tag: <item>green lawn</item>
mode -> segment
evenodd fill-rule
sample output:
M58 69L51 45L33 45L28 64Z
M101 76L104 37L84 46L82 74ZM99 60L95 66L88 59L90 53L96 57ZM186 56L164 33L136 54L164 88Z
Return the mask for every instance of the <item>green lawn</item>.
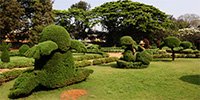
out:
M22 99L23 100L59 100L59 96L63 91L71 89L83 89L87 90L88 94L80 98L79 100L200 100L200 59L176 59L172 62L168 60L164 59L161 61L153 61L148 68L144 69L120 69L110 67L115 66L115 62L107 65L95 66L86 67L94 70L94 73L85 81L81 83L58 89L49 91L44 91L36 92L31 95L27 97ZM0 86L0 100L8 100L7 95L9 91L9 88L13 85L14 81L11 81Z

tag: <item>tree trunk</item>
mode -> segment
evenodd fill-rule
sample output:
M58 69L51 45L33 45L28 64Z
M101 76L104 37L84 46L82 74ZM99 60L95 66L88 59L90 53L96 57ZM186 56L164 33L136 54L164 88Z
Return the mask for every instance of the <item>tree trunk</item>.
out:
M175 50L174 52L173 48L171 48L172 52L172 61L176 60L175 59Z

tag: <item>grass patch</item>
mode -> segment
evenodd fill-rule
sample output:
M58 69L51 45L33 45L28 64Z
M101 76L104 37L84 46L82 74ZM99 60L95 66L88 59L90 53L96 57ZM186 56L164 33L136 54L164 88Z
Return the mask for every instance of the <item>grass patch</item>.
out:
M86 67L94 70L94 73L90 75L86 81L66 87L48 91L43 91L35 92L31 95L22 99L29 100L58 100L61 93L66 90L75 89L83 89L87 90L88 94L80 98L79 100L183 100L181 99L188 100L200 100L200 87L199 83L198 78L200 74L200 59L177 59L173 62L169 61L165 61L161 60L153 61L148 68L144 69L125 69L111 68L116 63L112 63L107 65L96 66L92 66ZM0 86L0 100L9 100L7 97L9 90L15 81L11 81Z
M10 62L6 63L4 63L0 61L0 69L7 68L11 69L12 68L17 68L28 67L33 66L34 59L30 58L15 56L11 57L10 58Z

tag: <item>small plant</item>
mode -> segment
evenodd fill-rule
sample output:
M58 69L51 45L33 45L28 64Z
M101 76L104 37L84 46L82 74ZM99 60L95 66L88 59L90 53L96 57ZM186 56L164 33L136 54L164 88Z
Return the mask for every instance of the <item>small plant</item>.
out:
M9 48L11 47L11 43L8 44L4 42L2 42L1 46L0 44L0 49L2 52L1 57L1 61L4 62L10 62Z

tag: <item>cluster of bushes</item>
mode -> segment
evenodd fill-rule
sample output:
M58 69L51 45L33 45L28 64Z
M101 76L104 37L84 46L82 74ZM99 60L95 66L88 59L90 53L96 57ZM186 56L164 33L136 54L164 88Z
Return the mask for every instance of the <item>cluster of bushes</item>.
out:
M100 50L104 52L123 52L124 50L120 47L101 47L101 49Z
M152 51L146 51L144 47L140 46L138 46L136 42L131 38L133 37L127 36L123 36L122 38L121 36L120 43L125 50L124 49L123 55L120 59L120 60L117 61L117 66L118 64L117 68L145 68L149 65L152 60L153 59L151 55L154 52Z

